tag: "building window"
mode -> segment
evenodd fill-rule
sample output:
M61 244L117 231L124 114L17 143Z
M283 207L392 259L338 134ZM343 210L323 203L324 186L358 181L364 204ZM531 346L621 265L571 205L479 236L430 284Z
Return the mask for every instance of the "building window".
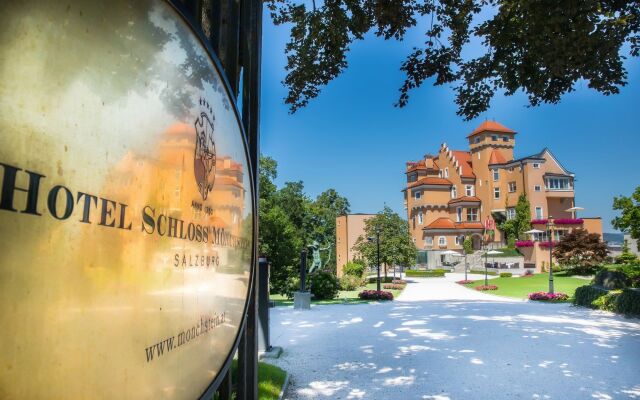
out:
M571 188L569 178L563 178L559 177L557 178L547 178L546 181L546 188L549 190L568 190Z
M478 221L478 208L467 208L467 221L471 222L476 221Z
M415 182L417 179L417 174L413 173L411 174L409 174L408 178L408 182Z
M475 140L476 145L478 143L480 143L481 139L480 137L476 137Z
M535 185L534 187L534 191L539 192L541 191L541 186L539 185Z
M509 167L508 170L509 172L513 172L514 171L514 167Z
M438 240L439 247L440 246L446 246L446 237L442 236L440 236Z
M540 164L538 163L534 163L532 164L534 169L540 169Z
M507 142L509 141L509 137L507 136L503 136L502 138L503 142Z
M416 191L414 194L415 199L418 200L421 198L421 193L420 191Z
M425 245L428 246L432 246L433 244L433 237L429 237L431 236L425 238Z
M423 213L421 210L418 215L418 222L421 226L423 223Z
M491 138L492 141L496 141L498 140L498 136L496 135L492 135Z
M466 185L465 188L465 192L466 196L470 197L474 196L474 186L472 185Z
M462 207L457 207L456 212L456 222L461 222L462 220Z
M449 167L445 168L444 173L444 177L447 178L449 177L449 172L448 168Z
M515 208L507 208L507 219L509 220L514 219L516 215Z
M516 190L516 182L509 182L508 185L508 190L510 193L514 193Z
M542 207L536 207L535 209L535 213L536 219L542 219L544 218L543 211Z
M457 245L461 245L461 243L462 241L460 236L455 236L455 244Z
M501 188L497 187L495 188L494 189L494 199L499 199L500 197L500 189Z
M495 169L493 171L493 181L498 181L499 179L499 170Z
M454 184L451 188L451 198L454 199L457 197L457 189L455 185Z

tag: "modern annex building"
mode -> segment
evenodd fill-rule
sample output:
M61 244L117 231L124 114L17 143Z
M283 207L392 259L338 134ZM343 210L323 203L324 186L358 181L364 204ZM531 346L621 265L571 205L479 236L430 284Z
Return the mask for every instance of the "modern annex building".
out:
M364 235L365 222L376 214L348 214L346 215L341 215L336 218L336 268L337 276L342 278L342 269L345 264L354 260L358 253L352 248L360 236Z
M428 155L416 162L408 162L406 166L407 185L403 191L411 235L422 256L418 259L431 265L438 264L442 258L441 254L447 250L461 250L465 236L471 235L474 249L479 250L485 243L489 247L501 247L505 240L495 227L498 222L515 217L515 207L521 193L525 194L530 201L533 227L545 232L548 217L552 216L555 222L554 240L558 240L561 236L574 227L582 227L592 232L602 233L601 218L576 218L574 207L574 176L546 147L536 154L519 158L514 157L516 132L494 121L486 121L467 136L470 150L452 150L443 142L437 155ZM539 270L542 258L542 248L536 242L525 254L525 263L534 263ZM546 232L531 237L535 241L548 241Z

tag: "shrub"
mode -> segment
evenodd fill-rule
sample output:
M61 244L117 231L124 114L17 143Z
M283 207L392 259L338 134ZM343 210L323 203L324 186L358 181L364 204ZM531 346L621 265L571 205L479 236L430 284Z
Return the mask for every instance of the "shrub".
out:
M509 272L502 272L498 275L503 278L512 277L513 274Z
M514 237L509 237L507 247L510 249L515 249L516 245L516 241Z
M444 277L446 271L442 270L428 270L424 271L412 270L407 270L405 274L406 274L407 277Z
M620 271L610 270L605 269L598 272L595 276L593 283L606 289L612 290L619 289L623 289L627 287L629 279L626 274Z
M315 299L322 300L332 299L337 296L339 289L339 284L337 278L331 273L323 271L319 271L312 274L310 278L311 288L311 292Z
M393 300L393 295L391 292L385 291L369 290L365 290L361 292L360 292L358 296L360 299L365 300Z
M363 278L357 276L349 275L345 275L339 279L340 289L347 291L352 291L360 287L364 286L365 282Z
M347 262L343 267L343 275L346 275L358 277L362 277L364 274L365 270L365 266L361 264L353 262Z
M575 290L573 304L592 308L596 308L592 303L600 297L606 295L608 291L605 289L590 285L587 285L579 287Z
M584 265L580 266L574 266L568 267L567 271L569 275L591 275L596 273L600 268L599 266L595 266Z
M386 277L382 276L380 278L380 282L383 283L392 283L393 279L393 277L389 277L389 276L385 278ZM376 283L377 281L377 277L372 277L368 279L368 283Z
M464 285L469 284L474 282L474 280L459 280L461 281L456 281L457 285L458 284Z
M391 282L394 284L398 284L405 285L408 283L404 280L398 279L396 279Z
M628 280L629 286L637 288L640 287L640 265L623 265L616 268L615 267L615 271L619 271L623 273L627 276Z
M392 290L402 290L404 289L406 285L400 284L396 284L390 283L392 284L385 284L383 285L383 289Z
M534 275L532 271L528 269L526 269L524 275L521 277L533 277Z
M640 291L636 289L631 289L627 288L622 291L617 297L615 304L615 311L622 314L634 316L640 316Z
M294 295L294 291L295 292L300 290L300 278L297 276L291 276L287 277L282 290L283 292L282 294L288 298L289 299L293 299Z
M494 285L480 285L482 286L477 286L476 285L475 290L482 291L493 290L497 290L498 288L498 286Z
M599 309L609 311L615 311L616 307L616 301L618 297L623 291L611 291L606 294L598 298L592 302L592 306Z
M530 300L555 302L564 301L568 300L569 296L564 293L558 293L538 292L534 292L536 293L531 293L527 296Z

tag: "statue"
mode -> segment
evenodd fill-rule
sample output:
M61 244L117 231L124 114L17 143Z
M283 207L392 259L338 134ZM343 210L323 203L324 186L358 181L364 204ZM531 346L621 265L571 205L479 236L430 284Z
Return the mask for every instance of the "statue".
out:
M321 256L321 251L331 250L330 246L325 247L320 249L320 244L315 240L309 247L312 251L312 255L313 259L312 263L309 269L309 273L312 273L318 270L322 267ZM329 261L330 256L324 264L325 268Z

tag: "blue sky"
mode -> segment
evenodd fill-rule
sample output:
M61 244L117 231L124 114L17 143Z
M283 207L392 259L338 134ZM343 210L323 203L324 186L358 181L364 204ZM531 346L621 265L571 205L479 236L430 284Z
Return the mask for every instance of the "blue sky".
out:
M334 188L349 199L352 212L372 213L381 210L385 203L406 219L401 190L405 184L405 161L420 159L425 153L436 153L441 143L446 141L452 149L467 150L466 136L485 119L493 119L517 131L515 157L533 154L548 146L564 166L576 174L576 205L586 208L581 216L602 216L604 232L613 232L610 222L615 215L611 207L613 195L629 195L640 182L638 151L640 100L640 61L635 59L626 63L630 82L619 95L607 97L587 88L586 84L577 87L575 92L565 96L560 104L529 108L525 95L495 96L490 110L475 120L466 122L456 115L453 91L448 87L434 87L428 83L412 92L409 105L401 109L393 107L404 78L398 67L412 47L423 43L420 28L410 31L405 42L385 41L372 35L352 46L348 57L349 67L342 75L323 88L322 93L305 108L290 116L283 100L287 93L283 85L286 61L284 49L289 33L288 27L273 26L269 16L265 13L263 37L261 152L278 160L278 182L303 180L308 194L314 197L328 188Z

